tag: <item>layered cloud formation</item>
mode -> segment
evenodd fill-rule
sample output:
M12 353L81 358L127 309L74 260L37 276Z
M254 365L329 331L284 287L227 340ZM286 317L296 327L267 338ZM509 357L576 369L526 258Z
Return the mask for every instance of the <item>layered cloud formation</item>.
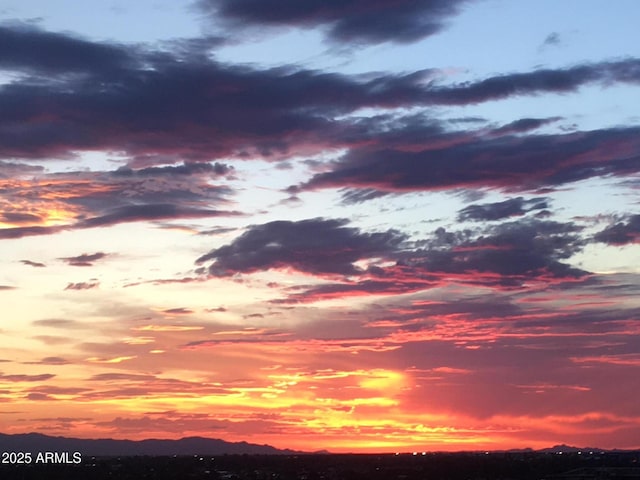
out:
M0 291L10 320L0 326L0 409L3 431L128 438L210 436L269 443L285 448L346 451L536 447L564 443L636 448L640 423L635 372L640 364L639 298L640 270L638 195L640 168L640 123L630 106L640 84L640 59L626 50L613 57L571 46L569 30L530 22L532 59L514 62L509 46L481 67L466 64L460 50L481 53L455 25L507 24L492 1L381 1L198 0L183 14L200 28L200 36L141 42L87 37L43 23L0 23ZM271 66L245 58L268 55L269 45L294 31L310 44L286 46L307 59ZM447 58L438 60L438 41L451 46ZM323 50L315 56L310 45L320 37ZM586 15L568 21L590 26Z

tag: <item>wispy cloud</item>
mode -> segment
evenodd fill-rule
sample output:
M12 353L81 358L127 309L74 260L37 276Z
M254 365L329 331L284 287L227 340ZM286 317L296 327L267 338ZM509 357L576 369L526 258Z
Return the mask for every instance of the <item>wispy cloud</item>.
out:
M102 252L98 252L94 254L83 254L78 256L72 257L64 257L60 259L63 260L72 266L93 266L94 262L103 259L109 255L103 252Z
M99 287L100 283L96 280L92 280L86 282L68 283L64 290L73 290L77 291L82 290L89 290L94 289Z

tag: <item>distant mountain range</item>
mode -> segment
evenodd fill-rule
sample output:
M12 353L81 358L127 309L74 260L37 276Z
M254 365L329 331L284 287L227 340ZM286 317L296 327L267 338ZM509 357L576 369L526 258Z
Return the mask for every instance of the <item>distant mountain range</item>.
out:
M197 455L249 454L256 455L282 455L304 453L286 449L281 450L269 445L261 445L244 442L227 442L223 440L198 437L190 437L177 440L166 440L150 439L138 441L107 439L84 439L48 436L36 433L10 435L0 434L0 452L80 452L82 456L145 456Z
M37 433L7 435L0 433L0 452L74 452L80 452L82 456L156 456L187 455L236 455L240 454L261 455L288 455L313 453L318 454L328 454L328 451L304 452L287 449L282 450L269 445L262 445L243 442L228 442L223 440L199 437L189 437L176 440L168 440L150 439L138 441L109 439L84 439L49 436ZM621 450L608 450L592 447L581 448L567 445L557 445L552 447L538 450L534 450L530 448L506 450L506 452L522 452L556 453L620 451Z
M609 451L607 450L595 447L578 447L562 444L558 445L548 448L539 450L539 452L554 453L565 453L588 452L598 452Z
M576 453L581 452L588 453L611 452L617 452L634 451L636 450L612 449L604 449L596 447L578 447L561 444L556 446L535 450L531 448L515 449L506 450L506 452L515 453L525 453L529 452L542 453Z

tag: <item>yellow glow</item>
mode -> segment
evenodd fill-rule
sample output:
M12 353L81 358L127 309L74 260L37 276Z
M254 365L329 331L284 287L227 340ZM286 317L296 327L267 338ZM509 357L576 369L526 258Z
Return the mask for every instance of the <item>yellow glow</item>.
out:
M119 363L136 358L136 356L119 356L121 357L109 358L92 357L85 359L88 361L94 363Z
M368 377L360 381L360 385L364 388L378 390L397 390L403 387L406 379L402 373L388 370L374 370L370 372Z
M142 345L152 343L156 340L152 337L128 337L123 340L124 343L132 345Z

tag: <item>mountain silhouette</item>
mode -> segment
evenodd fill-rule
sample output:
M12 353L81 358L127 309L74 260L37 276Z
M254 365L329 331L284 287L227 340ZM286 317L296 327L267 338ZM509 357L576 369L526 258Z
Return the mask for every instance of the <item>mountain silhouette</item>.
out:
M27 434L0 434L0 451L27 452L79 452L84 456L136 456L201 455L241 454L264 455L281 455L305 453L287 449L281 450L269 445L261 445L244 442L229 442L219 439L196 437L188 437L177 440L149 439L138 441L110 439L85 439L49 436L37 433Z

